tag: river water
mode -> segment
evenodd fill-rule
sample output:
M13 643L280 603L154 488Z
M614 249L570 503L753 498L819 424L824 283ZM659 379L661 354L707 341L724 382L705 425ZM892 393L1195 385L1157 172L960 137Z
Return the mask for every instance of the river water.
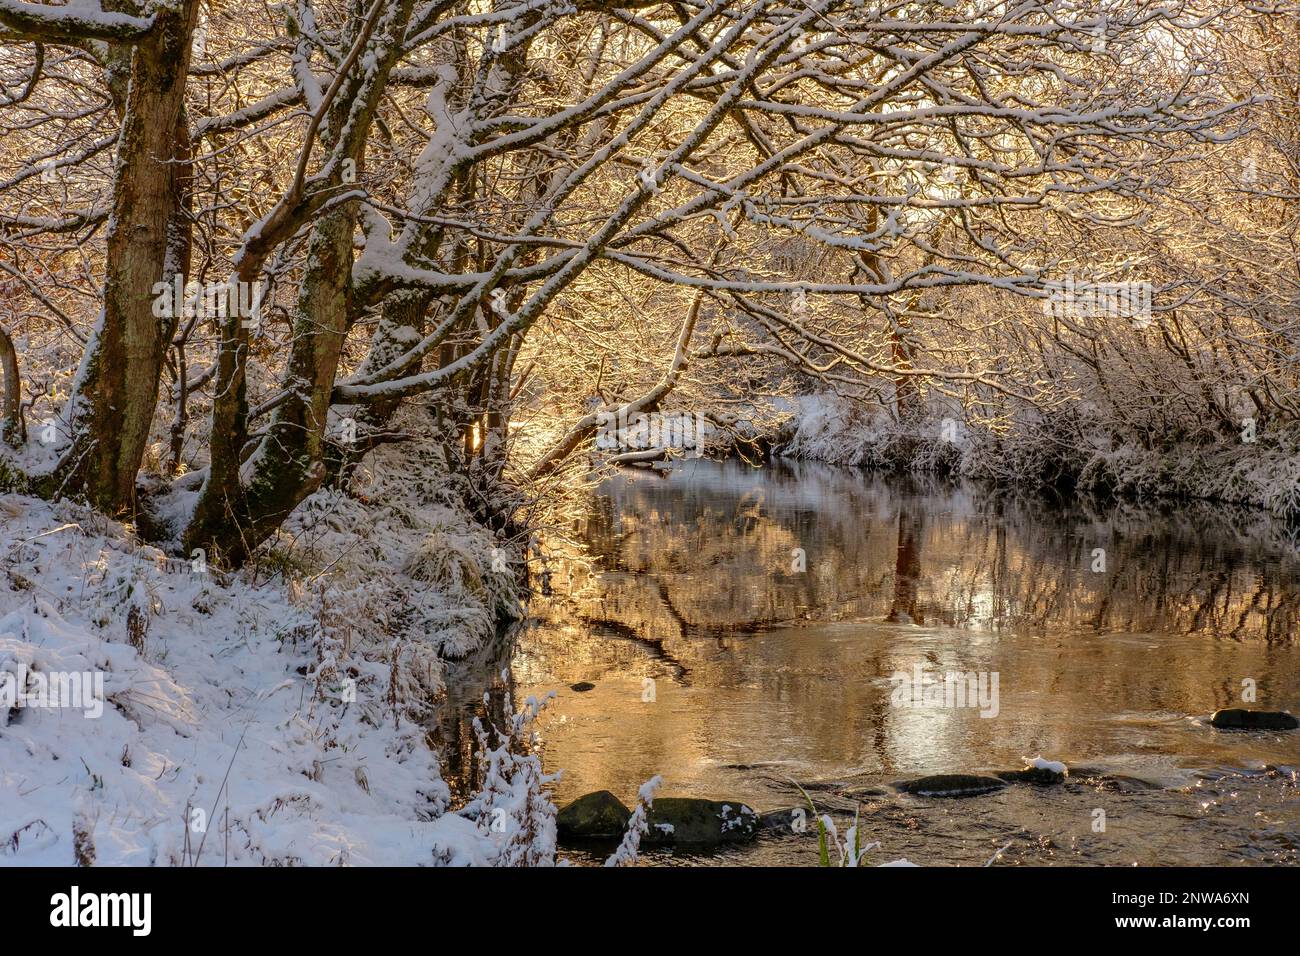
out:
M1222 732L1207 725L1212 710L1233 705L1300 711L1300 559L1293 532L1255 513L1202 504L1159 508L1009 496L958 483L881 478L853 469L801 464L753 468L739 462L687 461L666 476L641 472L609 479L580 509L587 558L551 562L546 588L517 637L509 676L516 698L558 692L537 725L545 769L564 770L554 792L559 805L592 790L609 789L630 804L641 782L661 774L663 794L739 800L763 812L799 804L796 781L841 822L858 813L865 840L881 842L869 863L904 858L923 865L981 864L1007 843L1004 864L1174 865L1300 862L1300 732ZM986 796L942 800L898 794L888 783L927 774L1017 769L1038 756L1071 766L1072 779L1053 788L1016 785ZM784 826L765 833L755 844L711 854L656 851L647 860L660 864L816 864L816 838ZM986 697L963 706L902 706L894 674L961 674L985 681Z

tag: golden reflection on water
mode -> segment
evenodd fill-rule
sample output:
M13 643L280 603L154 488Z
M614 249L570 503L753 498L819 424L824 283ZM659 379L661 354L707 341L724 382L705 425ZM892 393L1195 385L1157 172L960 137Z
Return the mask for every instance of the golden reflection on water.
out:
M737 463L692 462L668 479L646 474L610 480L586 506L590 572L578 563L552 568L555 597L533 603L534 621L520 632L511 672L518 696L560 691L541 721L541 750L548 770L565 770L556 788L559 803L593 790L610 789L627 801L650 775L663 774L666 793L746 800L761 810L792 804L789 778L876 784L926 773L1012 769L1039 755L1073 764L1097 764L1173 787L1194 786L1196 769L1300 764L1300 734L1234 735L1211 730L1204 721L1216 707L1239 706L1243 679L1257 682L1259 707L1300 710L1300 658L1294 637L1300 605L1296 554L1285 530L1261 518L1202 506L1162 510L999 496L965 486L884 481L851 470L813 467L756 470ZM997 716L969 708L909 709L892 706L890 675L920 666L933 676L952 671L999 675ZM581 681L596 685L583 693L568 687ZM1277 825L1300 830L1292 815Z

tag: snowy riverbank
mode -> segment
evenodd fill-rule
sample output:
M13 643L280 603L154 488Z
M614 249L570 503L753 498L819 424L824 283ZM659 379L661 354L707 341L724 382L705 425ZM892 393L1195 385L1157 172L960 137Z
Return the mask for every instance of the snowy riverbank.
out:
M1073 486L1082 490L1138 499L1198 499L1252 506L1284 519L1300 521L1300 434L1261 431L1236 441L1199 442L1173 440L1143 443L1115 429L1105 429L1079 415L1039 418L996 431L969 427L958 418L932 412L908 427L835 396L817 395L799 398L779 453L792 458L891 470L955 474L1009 486Z
M493 537L449 504L428 499L398 467L408 496L382 487L382 506L337 493L319 493L301 507L275 556L228 579L195 559L173 559L135 540L129 529L78 506L15 495L0 497L0 695L10 695L0 708L0 865L477 864L504 862L521 839L517 817L537 816L517 758L502 757L494 791L473 801L478 820L449 811L449 794L422 722L442 685L441 653L463 652L493 638L499 617L518 603L513 576L501 571ZM534 860L553 858L553 836L542 815L526 821Z

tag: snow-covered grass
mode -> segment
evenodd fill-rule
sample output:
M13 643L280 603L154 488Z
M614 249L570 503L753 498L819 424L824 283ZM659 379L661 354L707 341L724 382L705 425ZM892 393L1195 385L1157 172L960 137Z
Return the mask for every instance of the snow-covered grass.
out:
M165 554L136 540L130 529L77 505L14 495L0 496L0 673L0 692L24 674L20 693L60 673L102 673L104 701L98 718L75 707L0 706L0 864L484 864L517 862L520 834L449 810L449 794L419 718L442 683L439 652L465 649L491 638L496 617L514 597L506 575L491 575L490 536L446 503L418 509L399 499L377 507L339 493L322 493L295 515L278 552L234 577ZM538 791L537 783L513 765L500 767L492 786ZM534 862L554 856L553 838L530 849Z
M495 863L508 866L553 866L557 861L556 808L546 787L559 776L544 773L540 758L535 751L536 738L533 724L547 702L555 696L553 692L540 701L530 696L520 711L515 712L511 698L507 691L503 710L510 715L506 726L493 728L497 736L496 747L492 746L487 728L475 717L474 729L484 767L482 788L462 810L462 814L475 820L480 831L493 841L496 849Z

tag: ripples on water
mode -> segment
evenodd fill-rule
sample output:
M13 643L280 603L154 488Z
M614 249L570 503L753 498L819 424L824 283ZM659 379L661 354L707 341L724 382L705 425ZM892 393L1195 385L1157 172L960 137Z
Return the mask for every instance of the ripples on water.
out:
M1259 708L1300 710L1300 659L1295 640L1300 603L1296 544L1286 529L1254 513L1202 505L1149 508L1002 496L964 485L881 479L854 470L813 466L758 468L697 460L664 477L643 473L608 480L583 510L589 561L552 562L549 580L555 596L533 602L533 620L519 632L510 674L516 697L559 690L539 725L546 769L563 769L556 802L606 788L630 802L641 781L662 773L665 793L742 800L762 811L796 805L795 779L840 815L859 802L866 839L881 841L876 862L904 856L920 864L980 864L1007 842L1006 863L1207 864L1300 862L1300 799L1293 768L1300 763L1300 733L1220 733L1206 724L1214 708L1241 705L1242 680L1256 681ZM842 793L924 774L1015 769L1037 755L1130 778L1121 792L1075 782L1052 788L1014 786L988 796L954 800ZM908 709L891 706L890 674L920 665L931 675L954 671L999 674L999 714L986 719L974 708ZM816 864L816 839L770 833L753 846L712 856L652 854L653 862ZM1106 811L1106 831L1094 832L1097 809ZM581 680L596 685L585 693L568 689ZM1096 573L1097 549L1105 550L1105 570Z

